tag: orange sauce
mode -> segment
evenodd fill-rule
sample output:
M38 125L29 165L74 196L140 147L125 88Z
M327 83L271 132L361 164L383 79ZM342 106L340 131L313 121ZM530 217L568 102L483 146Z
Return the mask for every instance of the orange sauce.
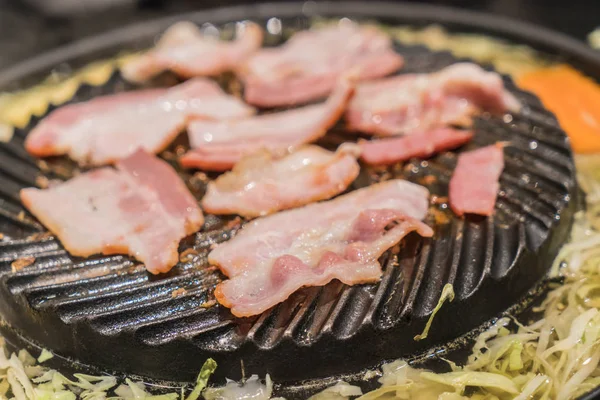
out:
M591 153L600 152L600 86L592 80L568 65L559 65L552 67L544 68L525 73L518 78L517 82L520 87L534 93L541 99L542 103L556 115L561 125L569 136L573 150L578 153Z

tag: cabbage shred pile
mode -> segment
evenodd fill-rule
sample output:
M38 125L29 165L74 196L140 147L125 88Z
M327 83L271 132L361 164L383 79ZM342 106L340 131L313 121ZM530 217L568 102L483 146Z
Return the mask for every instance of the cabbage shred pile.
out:
M30 353L24 350L8 355L4 341L0 337L0 400L10 399L21 400L103 400L108 399L139 400L196 400L205 388L209 378L216 368L216 363L211 359L207 360L201 370L195 387L189 396L185 397L182 389L180 392L154 395L150 393L146 385L126 379L123 384L119 385L116 377L110 376L93 376L75 373L72 380L55 370L44 367L43 363L52 357L44 350L36 360Z

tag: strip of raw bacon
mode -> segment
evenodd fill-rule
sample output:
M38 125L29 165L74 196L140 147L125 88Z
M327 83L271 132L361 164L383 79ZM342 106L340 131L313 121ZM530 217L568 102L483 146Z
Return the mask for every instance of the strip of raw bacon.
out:
M471 140L474 132L465 130L459 130L451 128L439 128L408 136L388 138L370 141L360 141L361 154L361 158L366 164L373 165L389 165L407 160L414 157L426 158L431 156L436 153L458 147Z
M220 268L230 279L219 284L215 291L216 299L238 317L258 314L283 301L302 286L323 286L335 278L349 285L378 281L381 275L381 268L378 259L385 251L399 242L408 233L416 230L421 236L432 237L433 231L419 220L425 217L428 207L428 189L402 180L392 180L358 190L329 201L311 204L301 208L285 211L250 222L231 240L219 246L209 254L209 261Z
M432 74L407 74L358 85L355 94L345 115L348 129L385 136L401 134L410 134L438 127L453 125L470 126L472 115L481 110L497 114L519 110L520 104L512 94L505 89L501 76L494 72L488 72L473 63L457 63Z
M149 272L156 274L169 271L178 261L178 246L181 239L199 230L203 224L204 219L197 202L173 169L165 162L143 151L139 150L116 164L117 169L106 167L80 175L66 182L47 189L26 188L21 191L21 200L28 210L59 238L64 246L72 255L85 257L95 254L129 254L144 263Z
M221 41L216 38L204 35L196 25L190 22L180 22L175 24L168 29L154 48L146 53L126 63L121 69L123 76L130 81L137 82L142 82L166 70L170 70L180 76L187 78L199 76L215 76L227 71L233 70L261 46L263 38L263 31L259 26L253 23L239 23L236 41Z
M197 78L168 89L152 89L121 93L96 98L89 101L63 106L51 113L34 128L26 139L25 146L28 152L39 157L68 154L74 160L82 164L100 165L113 163L132 154L139 147L151 153L160 152L170 144L185 127L190 119L204 117L222 119L245 117L253 114L254 110L235 97L225 94L216 83L204 78Z
M298 207L316 201L328 199L344 191L358 176L360 168L356 160L359 150L355 145L342 145L335 154L317 146L307 146L281 158L266 150L260 151L244 158L234 166L232 171L223 175L209 184L207 193L202 201L203 210L213 214L237 214L249 217L266 215L280 210Z
M503 144L498 144L459 154L457 165L450 182L449 189L449 200L451 208L457 215L461 216L466 213L490 216L493 212L499 188L499 178L504 167Z
M238 73L245 84L245 98L247 102L264 107L272 107L304 103L325 97L334 89L335 82L342 76L351 71L356 74L359 80L375 79L391 74L403 66L403 58L393 50L391 39L384 33L373 27L362 27L353 23L349 23L296 33L289 41L277 48L267 48L254 53Z
M267 149L273 151L287 150L316 140L323 136L331 126L336 123L342 114L353 91L353 86L348 80L342 79L337 88L325 103L307 106L291 110L241 119L233 121L220 121L198 120L192 122L188 127L188 133L192 150L186 154L179 160L184 167L216 171L222 171L230 169L244 156L262 149Z

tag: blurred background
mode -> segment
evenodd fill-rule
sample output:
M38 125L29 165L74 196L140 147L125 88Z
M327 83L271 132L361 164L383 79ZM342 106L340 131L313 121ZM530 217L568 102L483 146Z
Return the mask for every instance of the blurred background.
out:
M240 0L0 0L0 69L44 51L68 42L127 24L166 15L201 9L252 2ZM420 2L458 7L504 15L548 27L568 34L582 40L595 28L600 25L600 0L432 0Z

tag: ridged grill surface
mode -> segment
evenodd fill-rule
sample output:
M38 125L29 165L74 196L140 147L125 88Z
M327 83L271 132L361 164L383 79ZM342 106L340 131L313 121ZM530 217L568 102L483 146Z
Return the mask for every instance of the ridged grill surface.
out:
M459 336L518 301L545 272L569 228L572 211L568 204L574 189L574 167L567 138L553 117L532 94L520 92L508 78L505 83L525 106L520 114L501 117L482 116L476 120L474 140L460 152L506 140L505 163L495 215L488 218L471 217L464 219L454 217L447 209L447 186L457 158L457 152L445 153L425 161L414 161L384 170L364 169L352 188L365 186L377 180L401 177L428 187L438 200L432 207L430 223L437 231L432 241L412 236L380 259L385 271L380 283L347 287L336 280L325 287L301 289L284 303L255 318L237 319L214 301L213 289L224 277L206 263L210 247L229 238L241 225L237 219L208 216L204 229L181 244L182 262L165 276L151 276L134 260L120 256L80 259L69 255L21 206L17 191L40 182L40 176L50 179L68 178L73 167L65 160L50 160L42 167L23 150L23 141L30 128L17 131L12 142L0 145L0 231L5 235L0 244L0 311L11 327L43 346L63 355L103 368L164 379L192 380L206 357L214 357L219 364L217 377L239 378L241 359L250 373L268 373L278 381L294 381L358 370L386 359L410 355ZM435 71L457 61L449 53L433 53L421 47L397 47L407 60L402 73ZM428 341L414 342L439 299L444 284L453 283L458 298L438 314ZM81 87L73 102L129 88L117 74L104 87ZM206 182L201 177L182 173L196 197L201 198ZM328 147L353 138L336 129L320 143ZM34 256L32 264L14 272L13 261Z

